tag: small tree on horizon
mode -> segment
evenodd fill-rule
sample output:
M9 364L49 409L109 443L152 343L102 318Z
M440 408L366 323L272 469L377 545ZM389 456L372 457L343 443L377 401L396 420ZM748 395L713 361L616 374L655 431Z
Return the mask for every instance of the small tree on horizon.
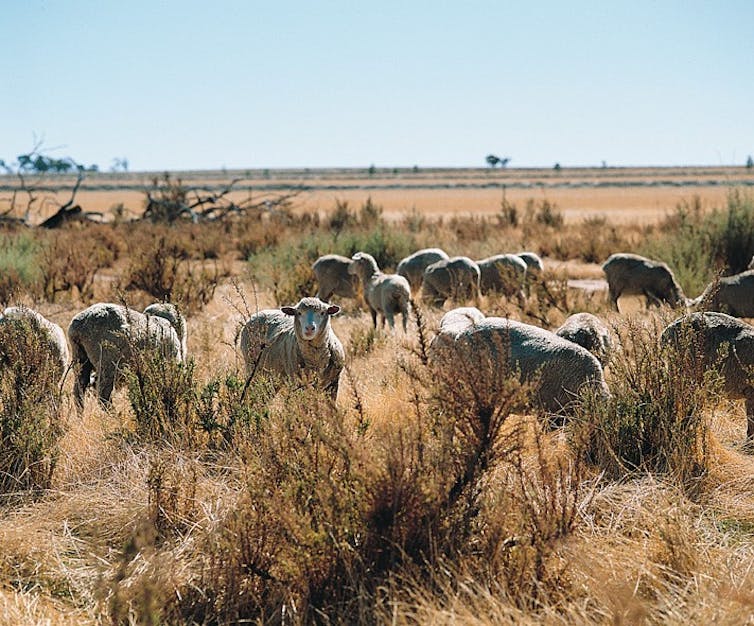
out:
M490 167L493 168L499 163L501 162L501 159L497 156L493 154L490 154L485 157L485 160Z
M747 169L751 169L754 168L754 160L751 155L749 155L746 162L746 167Z

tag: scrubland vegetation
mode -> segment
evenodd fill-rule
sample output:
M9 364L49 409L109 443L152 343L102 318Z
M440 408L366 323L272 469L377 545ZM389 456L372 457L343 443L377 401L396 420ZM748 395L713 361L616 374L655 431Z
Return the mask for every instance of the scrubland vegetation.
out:
M688 295L696 295L720 272L741 271L754 253L754 199L732 192L725 207L706 213L693 201L673 209L659 225L614 225L603 218L568 224L552 203L504 204L493 217L428 218L415 211L388 223L373 202L306 212L284 207L209 224L155 223L74 224L53 232L14 227L0 234L0 301L30 304L64 327L75 313L94 301L126 302L136 308L163 297L176 302L188 317L190 358L182 364L145 354L135 362L108 412L90 397L82 414L75 412L69 376L60 389L29 327L0 327L0 621L7 623L523 623L744 623L754 615L754 459L741 448L745 423L741 406L721 399L720 382L685 353L658 347L659 330L677 315L670 309L619 315L608 311L605 295L568 289L568 278L600 278L598 264L617 251L642 253L669 263ZM509 372L496 370L503 393L483 384L490 362L454 363L447 378L428 367L425 350L443 312L417 305L408 335L372 331L368 314L353 301L332 324L347 350L347 365L336 404L310 388L287 387L275 395L270 381L258 375L247 381L233 344L239 322L257 308L291 303L316 291L310 265L320 254L367 252L386 270L417 248L431 246L478 259L499 252L534 251L546 258L546 272L524 303L485 295L481 310L554 329L572 312L587 310L607 318L622 345L606 372L612 398L583 397L566 425L552 430L545 419L524 409L530 389Z

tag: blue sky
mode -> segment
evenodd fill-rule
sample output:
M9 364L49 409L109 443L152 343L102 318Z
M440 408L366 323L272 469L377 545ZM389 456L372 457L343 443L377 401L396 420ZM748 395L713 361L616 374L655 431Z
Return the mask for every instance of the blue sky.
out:
M132 170L355 166L482 166L487 153L511 157L511 166L624 165L742 164L754 150L754 3L749 0L726 2L578 2L446 2L198 1L6 0L0 13L0 157L9 160L31 148L36 133L58 157L67 156L108 169L115 157L127 157Z

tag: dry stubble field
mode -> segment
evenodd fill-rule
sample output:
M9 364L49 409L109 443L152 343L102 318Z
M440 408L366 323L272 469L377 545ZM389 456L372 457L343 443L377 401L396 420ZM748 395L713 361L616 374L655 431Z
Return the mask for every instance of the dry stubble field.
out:
M90 396L81 415L72 407L70 374L52 414L60 420L57 462L48 483L32 493L7 488L0 511L0 622L5 623L229 623L241 620L277 623L745 623L754 619L754 459L742 449L745 422L741 404L722 399L714 384L679 385L683 365L654 349L657 330L676 314L621 302L622 313L609 312L603 293L567 289L567 280L600 278L599 262L615 251L675 250L676 206L685 201L699 225L713 207L725 211L730 189L719 181L751 182L746 170L585 170L564 182L568 172L468 172L418 177L406 172L396 189L393 175L299 174L270 172L270 179L331 187L302 191L285 217L254 216L228 225L78 225L52 234L10 230L2 235L6 249L26 250L24 237L37 241L33 261L42 265L42 274L3 283L5 303L24 302L63 326L91 301L122 299L139 308L156 297L148 291L178 284L172 293L187 312L192 373L165 365L145 383L187 392L170 418L156 405L163 429L160 437L146 436L133 392L121 389L107 412ZM312 393L295 389L270 398L262 380L242 399L232 381L244 380L233 337L248 311L290 302L313 287L307 269L316 254L366 248L392 266L404 253L430 244L477 258L496 252L530 249L544 255L548 292L534 292L524 304L485 295L478 304L483 311L555 329L569 313L587 309L607 319L625 346L605 378L623 404L605 408L615 414L631 401L655 411L686 440L647 442L646 456L634 467L591 451L578 427L548 431L537 416L499 402L500 430L488 449L479 442L473 397L456 397L422 366L416 318L407 335L370 332L368 314L352 301L332 324L347 350L348 370L334 408ZM86 211L103 211L120 202L136 212L144 195L137 190L84 190L76 198ZM200 425L209 388L215 389L211 414L226 430ZM423 308L422 331L432 336L444 311ZM58 263L93 276L68 289ZM518 208L518 223L500 221L503 177L507 202ZM702 425L690 432L677 424L693 412ZM213 184L217 179L206 174L182 179ZM337 214L334 200L348 200L350 210ZM606 438L620 455L626 441ZM543 199L556 205L555 215L542 211ZM368 196L383 212L363 209ZM704 281L716 273L709 258ZM480 451L488 463L468 457ZM174 258L173 270L158 261Z

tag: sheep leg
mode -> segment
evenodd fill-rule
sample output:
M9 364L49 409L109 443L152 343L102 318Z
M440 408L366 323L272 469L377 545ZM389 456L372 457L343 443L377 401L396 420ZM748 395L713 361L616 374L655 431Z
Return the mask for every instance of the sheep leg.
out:
M657 306L658 308L661 307L662 301L660 298L653 293L649 291L645 290L644 294L646 298L646 308L649 309L653 305Z
M116 366L112 363L107 364L103 363L100 368L97 374L97 391L99 400L102 406L106 408L109 408L111 404L111 397L114 387L116 372Z
M377 327L377 311L374 309L370 307L370 311L374 328L376 329Z
M78 410L83 410L85 392L90 383L93 365L86 354L82 347L77 344L73 344L73 361L76 373L74 385L74 399Z
M609 285L609 302L612 307L614 311L619 312L618 304L618 300L620 296L620 292L614 289L612 285Z
M381 326L384 327L384 323L386 319L391 331L394 331L395 328L393 312L388 310L382 315L382 322Z

